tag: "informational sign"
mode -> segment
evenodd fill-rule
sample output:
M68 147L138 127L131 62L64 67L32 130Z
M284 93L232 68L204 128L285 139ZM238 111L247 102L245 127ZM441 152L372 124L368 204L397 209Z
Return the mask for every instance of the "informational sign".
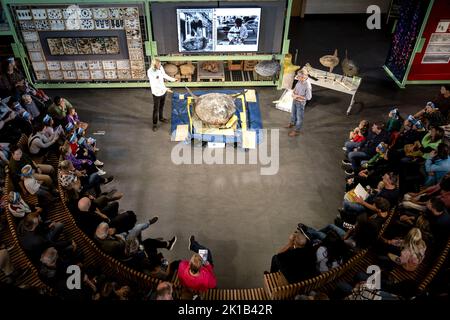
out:
M446 64L450 62L450 20L441 20L438 24L437 28L435 33L432 33L424 55L422 60L422 64Z

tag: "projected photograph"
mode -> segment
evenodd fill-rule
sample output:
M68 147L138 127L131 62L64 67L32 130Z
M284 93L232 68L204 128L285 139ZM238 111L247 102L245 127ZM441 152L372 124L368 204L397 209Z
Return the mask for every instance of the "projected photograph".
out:
M179 52L197 52L212 51L214 50L213 35L213 9L177 9L178 32L179 48Z
M217 38L215 51L257 51L258 47L260 16L261 8L228 8L226 9L216 9L215 12L216 38Z

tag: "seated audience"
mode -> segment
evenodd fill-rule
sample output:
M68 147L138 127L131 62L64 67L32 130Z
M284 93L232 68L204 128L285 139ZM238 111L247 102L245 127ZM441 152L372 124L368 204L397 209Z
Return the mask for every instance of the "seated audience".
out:
M382 142L388 143L389 139L388 133L384 129L384 125L381 123L374 123L372 127L368 134L367 139L357 148L354 149L357 151L352 151L348 153L348 160L343 160L343 164L347 166L351 165L353 171L357 171L360 167L361 161L364 160L368 160L375 155L376 151L376 147Z
M65 240L59 240L64 228L64 224L59 222L46 221L42 222L39 215L36 213L30 213L21 220L17 228L18 237L21 245L32 260L38 260L44 250L52 246L62 251L66 249L71 249L72 242Z
M431 129L433 127L438 127L443 125L446 124L446 120L442 113L440 111L433 102L427 102L426 107L414 115L414 118L419 119L420 119L424 122L425 126L427 129Z
M9 166L12 179L17 188L19 182L21 178L22 168L29 164L33 170L33 177L50 189L53 185L53 181L52 176L54 176L55 172L54 168L50 165L44 164L37 164L25 153L22 150L19 146L16 145L11 147L11 158L9 162Z
M300 232L295 232L289 236L288 243L278 251L278 253L272 257L272 260L270 270L271 273L281 271L284 276L289 283L295 283L311 277L317 274L315 266L315 251L310 241Z
M359 147L361 144L366 138L367 133L369 125L369 122L366 120L362 120L356 128L349 132L349 140L345 142L343 149L346 153L353 151L354 149Z

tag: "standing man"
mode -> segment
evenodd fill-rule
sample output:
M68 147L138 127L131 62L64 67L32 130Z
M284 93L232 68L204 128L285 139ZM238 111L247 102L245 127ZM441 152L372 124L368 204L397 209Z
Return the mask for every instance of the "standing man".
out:
M153 58L152 61L151 66L148 70L147 73L150 83L153 99L154 106L153 113L153 132L157 131L158 115L159 113L159 121L164 123L168 123L168 120L163 117L163 112L166 94L168 90L164 83L164 79L173 82L178 80L167 75L161 65L161 61L157 58Z
M293 92L293 101L291 113L291 119L290 123L285 128L291 128L295 127L295 129L291 130L288 135L292 137L298 136L303 123L304 113L306 103L311 99L312 95L312 89L311 84L308 78L308 72L304 69L300 69L297 73L295 79L298 80Z

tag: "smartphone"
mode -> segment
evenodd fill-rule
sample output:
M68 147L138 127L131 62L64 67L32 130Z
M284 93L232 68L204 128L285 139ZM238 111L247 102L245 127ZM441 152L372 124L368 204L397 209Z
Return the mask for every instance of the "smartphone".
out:
M208 258L208 250L204 249L200 249L198 252L198 254L202 257L203 261L203 263L206 263Z

